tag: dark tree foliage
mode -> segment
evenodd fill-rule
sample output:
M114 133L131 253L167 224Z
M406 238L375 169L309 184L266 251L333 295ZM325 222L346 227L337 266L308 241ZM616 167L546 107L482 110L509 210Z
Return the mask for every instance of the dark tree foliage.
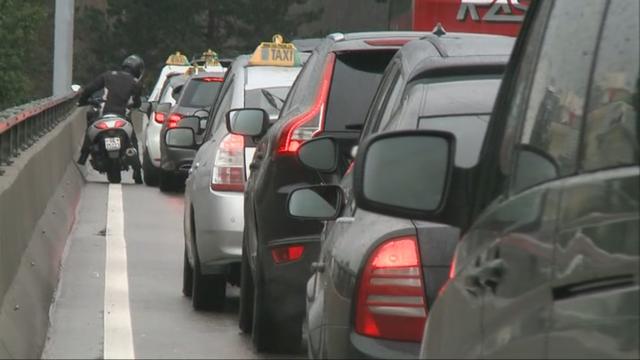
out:
M42 54L42 43L37 42L38 37L46 18L46 7L42 1L32 0L0 0L0 110L25 102L36 97L41 92L42 84L32 74L41 72L32 67L42 64L34 55ZM45 92L51 88L51 84L47 83Z
M106 11L84 6L78 6L76 17L75 73L74 78L75 82L85 83L101 72L116 67L128 54L135 53L142 56L147 66L145 81L146 89L150 88L169 54L178 50L189 57L197 55L210 48L217 52L220 57L230 57L252 51L259 42L269 40L274 33L280 33L289 39L295 36L298 27L318 16L318 12L310 10L292 13L295 9L310 0L192 0L187 2L180 0L107 0Z

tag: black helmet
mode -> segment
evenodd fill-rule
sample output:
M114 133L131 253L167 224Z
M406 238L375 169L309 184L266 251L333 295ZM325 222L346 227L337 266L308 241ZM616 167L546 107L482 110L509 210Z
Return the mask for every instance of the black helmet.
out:
M140 79L144 73L145 67L143 59L137 55L130 55L123 61L122 66L122 70L129 72L133 76L138 79Z

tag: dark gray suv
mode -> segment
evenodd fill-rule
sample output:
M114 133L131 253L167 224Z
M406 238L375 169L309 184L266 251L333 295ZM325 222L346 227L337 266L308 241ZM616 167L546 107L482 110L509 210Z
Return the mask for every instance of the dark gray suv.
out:
M359 207L384 214L436 221L462 228L463 236L456 249L450 278L430 311L423 340L421 357L548 358L639 358L640 327L640 188L639 23L640 3L635 0L533 1L497 99L477 167L471 174L462 173L453 158L462 145L447 131L417 131L388 133L373 137L361 146L354 171L356 199ZM405 159L414 159L409 168Z

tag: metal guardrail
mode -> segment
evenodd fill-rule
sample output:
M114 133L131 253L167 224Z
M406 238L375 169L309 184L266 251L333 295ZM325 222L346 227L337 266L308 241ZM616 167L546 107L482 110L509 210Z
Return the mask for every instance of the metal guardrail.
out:
M38 139L49 132L59 123L67 117L70 112L75 106L76 92L62 97L40 99L35 101L12 108L0 112L0 177L5 173L1 166L7 166L13 163L13 159L33 145Z

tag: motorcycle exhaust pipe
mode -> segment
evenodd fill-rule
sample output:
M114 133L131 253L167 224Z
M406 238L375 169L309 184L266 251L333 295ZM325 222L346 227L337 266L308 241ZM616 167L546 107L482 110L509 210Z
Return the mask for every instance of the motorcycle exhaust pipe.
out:
M131 147L127 149L126 149L125 153L127 157L132 157L136 156L138 152L137 151L135 148Z

